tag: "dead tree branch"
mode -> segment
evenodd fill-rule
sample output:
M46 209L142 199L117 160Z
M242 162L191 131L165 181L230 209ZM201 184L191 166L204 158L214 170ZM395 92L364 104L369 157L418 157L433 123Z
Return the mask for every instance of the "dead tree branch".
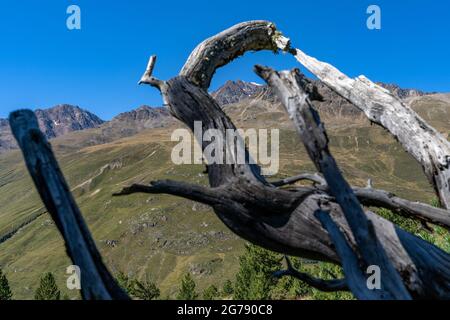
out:
M165 98L165 93L167 89L167 85L166 82L158 79L153 76L153 71L156 61L156 55L152 55L149 59L146 70L145 71L138 83L138 85L145 84L147 84L156 88L160 91L164 102L164 105L167 105L167 102Z
M370 207L378 207L388 209L407 218L412 218L417 219L424 223L431 223L445 228L450 230L450 212L447 210L435 207L434 206L418 202L411 201L401 198L390 192L383 190L372 188L371 178L369 179L367 188L352 187L353 191L361 204ZM327 193L328 189L328 186L324 178L317 173L313 174L306 173L272 182L270 183L276 187L280 187L303 180L308 180L313 182L316 188L320 189Z
M322 185L322 186L326 185L326 181L323 177L316 173L312 174L308 173L304 173L295 176L286 178L279 180L271 182L270 183L274 186L279 187L291 184L293 184L299 181L306 180L313 182L315 184Z
M297 48L289 50L297 60L329 87L363 111L369 120L384 127L398 140L405 150L415 158L421 165L430 182L434 187L444 208L450 209L450 143L441 134L428 124L413 110L387 90L377 85L363 76L353 79L348 77L333 66L309 56Z
M288 269L275 272L274 275L275 277L280 278L284 276L291 276L300 280L304 282L312 287L325 292L345 291L349 291L347 284L345 279L339 279L327 280L316 278L306 273L298 271L293 267L289 258L286 255L285 257L287 268Z
M219 201L220 196L220 192L219 192L213 188L209 188L201 186L178 181L166 180L161 180L159 181L153 181L148 185L134 184L128 187L123 188L120 192L113 194L113 196L119 196L128 195L136 193L165 194L169 194L179 196L188 199L206 204L213 205Z
M267 50L276 51L280 48L289 49L289 40L281 37L274 24L268 21L248 21L236 25L216 35L205 40L196 47L192 52L181 70L179 75L185 77L194 84L203 89L208 89L212 78L217 69L227 64L231 61L249 51L254 51Z
M388 209L405 217L414 218L426 222L441 226L447 229L450 229L450 213L449 211L426 204L415 202L400 198L389 192L382 190L367 188L359 188L353 187L354 192L361 204L368 206L379 207Z
M74 264L81 268L81 292L84 299L99 299L103 300L118 299L130 299L117 284L103 263L94 241L70 191L49 144L39 128L37 120L33 112L29 110L21 110L11 113L9 118L12 131L22 151L28 170L39 193L47 209L64 239L67 252Z

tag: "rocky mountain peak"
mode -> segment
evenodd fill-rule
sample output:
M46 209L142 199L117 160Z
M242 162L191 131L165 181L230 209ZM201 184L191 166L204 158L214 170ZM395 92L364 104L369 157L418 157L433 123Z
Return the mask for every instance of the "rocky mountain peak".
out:
M236 103L245 99L254 99L259 97L268 99L272 96L269 91L270 91L266 85L263 85L252 82L247 82L240 80L234 81L228 80L225 84L215 91L211 93L212 97L221 105Z
M53 138L75 131L98 127L105 122L95 115L77 106L73 106L68 104L61 104L48 109L37 109L35 112L40 128L48 139ZM10 130L8 119L0 119L0 152L11 149L15 149L17 146Z
M176 121L171 117L167 108L143 105L133 110L119 114L110 121L105 122L95 115L77 106L66 104L61 104L48 109L39 109L35 111L40 126L47 138L54 138L75 131L99 127L103 135L100 141L108 141L114 137L123 137L133 135L145 129L167 127ZM260 104L271 110L276 98L272 91L266 85L238 80L234 81L230 80L211 94L221 106L235 104L245 100L250 100L254 103ZM313 86L315 94L310 96L312 100L316 101L316 108L323 109L340 115L344 114L359 114L360 110L338 95L318 80L311 80L304 78L308 85ZM0 152L17 148L16 143L11 133L7 119L0 119ZM377 83L402 99L421 96L429 94L416 89L404 89L394 84ZM257 103L263 99L265 103Z
M68 104L61 104L48 109L38 109L34 111L38 119L41 129L48 138L54 138L68 133L74 131L97 127L105 122L95 115L77 106L73 106Z
M229 80L222 86L212 93L211 94L220 105L224 105L236 103L246 99L251 99L260 98L273 100L274 96L270 89L267 86L251 82L247 82L240 80L233 81ZM379 82L377 84L387 89L397 96L401 99L404 99L426 95L431 93L424 92L416 89L405 89L395 84L387 84ZM323 94L331 100L331 98L335 98L339 100L339 97L318 80L307 80L317 87L319 93Z
M420 90L414 89L406 89L402 88L396 84L389 84L378 82L377 84L388 90L395 95L402 99L404 99L423 96L431 93L424 92Z
M151 107L147 105L143 105L131 111L122 113L115 117L112 121L134 121L145 122L152 121L156 124L159 120L159 122L165 122L166 118L170 117L168 110L163 107Z
M175 121L170 115L166 107L151 107L147 105L143 105L131 111L120 113L110 121L105 123L101 127L102 132L105 137L122 137L131 136L138 133L143 130L153 128L157 128L166 127Z

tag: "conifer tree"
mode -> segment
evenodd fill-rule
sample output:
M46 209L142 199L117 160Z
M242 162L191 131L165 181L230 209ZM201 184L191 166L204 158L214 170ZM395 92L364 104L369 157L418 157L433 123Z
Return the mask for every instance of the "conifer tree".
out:
M55 278L51 272L48 272L43 275L40 280L40 284L38 288L35 293L35 300L60 300L60 296L61 294L56 284Z
M215 300L219 296L219 292L218 289L215 285L211 285L205 289L203 293L203 300Z
M153 300L159 298L160 294L160 290L155 283L148 279L141 281L133 277L128 276L124 272L120 271L116 276L116 280L120 287L129 295L138 299L143 300Z
M281 255L253 245L247 245L244 253L240 258L240 267L236 276L236 280L234 288L234 298L240 300L264 300L270 298L272 289L276 284L277 280L273 276L274 272L282 269L282 259Z
M140 281L136 279L133 281L131 294L137 298L143 300L153 300L159 298L160 294L160 290L158 288L155 283L147 279L143 281Z
M117 274L116 279L116 280L119 286L129 295L131 295L133 290L133 282L128 275L121 271Z
M2 270L0 267L0 300L11 300L12 298L12 294L11 290L9 286L9 283L6 277L6 275L4 275Z
M224 295L232 295L234 291L233 285L231 281L231 280L227 279L223 285L222 291Z
M178 300L193 300L197 299L198 295L195 290L196 289L196 285L194 280L190 274L191 273L187 273L182 280L181 287L177 297Z

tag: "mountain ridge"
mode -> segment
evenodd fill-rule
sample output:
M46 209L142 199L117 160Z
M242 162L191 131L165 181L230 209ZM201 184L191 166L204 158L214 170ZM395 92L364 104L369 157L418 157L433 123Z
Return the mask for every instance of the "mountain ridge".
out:
M101 128L103 137L99 138L96 143L108 142L117 137L126 137L136 134L145 129L169 126L175 122L165 107L155 107L143 105L129 111L123 112L108 121L104 121L91 112L78 106L66 104L62 104L46 109L36 109L35 112L41 129L48 139L52 139L74 131L80 131L95 128ZM211 92L212 97L223 107L241 102L247 99L254 100L262 100L274 103L278 100L272 91L267 85L239 80L228 80L216 90ZM311 99L316 100L318 109L325 108L336 113L345 114L360 114L359 110L346 100L338 95L318 80L305 79L317 88L318 96ZM0 154L18 148L11 133L8 120L0 118ZM395 84L378 83L403 100L419 97L430 94L434 94L415 89L405 89ZM113 138L107 136L112 134Z
M37 109L34 111L38 121L41 130L48 139L54 138L75 131L97 127L105 122L94 114L77 106L66 104L60 104L53 107L45 109ZM0 152L18 148L17 146L9 126L9 121L6 119L0 119Z
M88 129L101 128L103 135L107 136L115 131L122 137L130 136L148 128L154 128L168 125L173 122L167 109L163 107L152 107L144 105L130 111L121 113L109 121L104 121L94 114L77 106L64 104L45 109L37 109L34 111L38 120L40 128L47 139L53 139L75 131L82 131ZM17 145L9 127L9 120L0 118L0 154L10 150L17 149ZM105 142L105 139L97 141L100 143Z

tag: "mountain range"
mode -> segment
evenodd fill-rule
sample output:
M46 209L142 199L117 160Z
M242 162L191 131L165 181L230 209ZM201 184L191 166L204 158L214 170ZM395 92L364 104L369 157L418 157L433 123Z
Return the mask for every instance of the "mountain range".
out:
M40 109L34 110L39 123L40 128L48 139L54 138L74 131L97 127L105 122L89 111L84 110L79 107L66 104L61 104L45 110ZM17 148L17 147L9 127L9 121L6 119L0 119L0 152Z
M161 107L157 108L153 108L149 106L143 105L132 111L122 113L115 117L110 121L104 121L92 113L77 106L64 104L46 109L36 109L35 113L39 123L40 128L46 137L50 139L65 135L72 132L95 128L101 128L103 133L104 138L97 141L92 141L92 143L103 143L112 139L117 136L124 137L135 134L144 129L151 128L161 127L165 126L173 121L166 109ZM10 129L8 119L0 119L0 153L17 148L17 144L15 142Z
M95 143L103 143L114 138L129 136L149 128L165 127L175 122L164 107L141 106L131 111L119 114L110 121L104 121L94 114L77 106L62 104L46 109L36 109L35 113L42 131L48 139L54 138L76 131L94 128L101 128L104 136ZM275 102L276 98L269 88L265 85L239 80L235 81L228 81L218 89L211 93L218 103L223 106L239 102L248 99ZM325 108L342 110L347 113L358 113L358 110L345 100L315 79L311 82L317 87L321 97L321 102L326 101ZM0 153L18 148L10 131L8 120L0 118ZM378 83L402 99L407 99L428 94L419 90L411 89L403 89L393 84Z

